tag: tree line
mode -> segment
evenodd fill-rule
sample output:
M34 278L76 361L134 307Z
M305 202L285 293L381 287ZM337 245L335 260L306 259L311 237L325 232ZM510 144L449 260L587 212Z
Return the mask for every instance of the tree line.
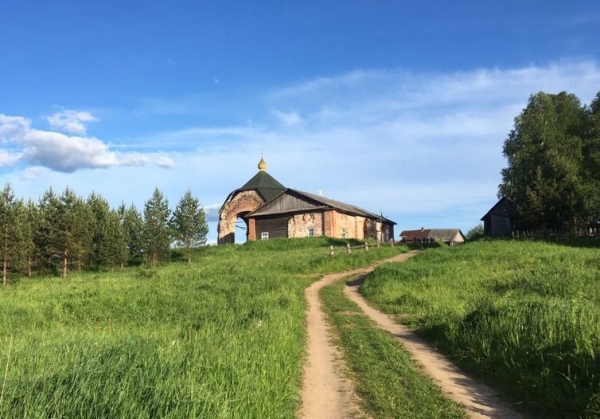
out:
M172 212L169 207L169 202L157 187L141 212L132 203L128 208L124 203L114 210L100 194L92 193L86 200L68 188L59 195L51 188L45 192L39 201L16 199L11 186L7 184L0 192L0 256L4 286L13 277L55 273L66 277L71 270L110 270L144 262L152 265L169 259L173 242L186 249L187 259L191 262L191 248L205 245L208 227L204 210L197 199L188 190Z
M530 96L527 107L515 118L514 126L504 143L503 152L509 164L502 171L502 182L499 186L499 196L506 196L516 204L516 228L524 231L561 230L574 233L593 227L600 227L600 91L588 106L582 104L576 95L565 92L554 94L540 92Z

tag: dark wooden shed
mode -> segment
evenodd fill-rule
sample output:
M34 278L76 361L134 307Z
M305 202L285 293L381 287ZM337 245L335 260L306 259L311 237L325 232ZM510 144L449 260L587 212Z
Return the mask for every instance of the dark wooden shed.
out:
M484 234L490 236L497 237L510 236L513 230L516 213L516 205L513 201L506 197L502 197L481 219L484 223Z

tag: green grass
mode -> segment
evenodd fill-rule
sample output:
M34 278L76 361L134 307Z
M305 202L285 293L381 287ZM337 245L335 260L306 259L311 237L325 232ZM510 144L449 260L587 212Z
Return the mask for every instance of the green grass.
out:
M581 417L600 417L600 256L598 247L579 247L531 241L482 241L455 248L444 247L427 251L403 264L384 264L367 277L361 291L370 301L391 314L409 314L401 320L449 355L464 369L473 372L499 388L514 402L536 417L574 418Z
M358 306L346 299L343 293L344 280L323 289L321 293L330 323L333 325L337 342L344 351L346 362L356 385L356 390L360 398L363 410L369 417L398 419L403 418L466 418L467 416L459 406L445 397L437 386L417 369L409 354L389 333L379 330L373 322L364 315Z
M0 385L7 380L0 404L0 418L294 418L299 402L299 390L304 352L304 289L322 273L355 268L400 253L402 248L384 248L329 257L327 239L271 241L240 246L213 247L200 250L193 255L193 264L173 263L155 268L135 268L109 273L85 273L72 275L66 281L58 278L24 279L0 290Z

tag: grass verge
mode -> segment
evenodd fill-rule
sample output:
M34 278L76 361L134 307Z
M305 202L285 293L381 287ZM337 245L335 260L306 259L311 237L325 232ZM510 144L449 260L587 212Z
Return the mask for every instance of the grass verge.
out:
M345 359L365 413L371 417L382 418L466 418L467 416L457 404L445 397L440 389L427 377L423 375L415 365L407 351L389 333L379 330L373 322L352 302L343 295L344 280L322 289L320 294L323 299L328 318L333 327L337 342L343 350Z
M404 263L383 265L367 276L360 291L370 302L389 314L404 314L403 322L414 328L416 332L454 360L461 368L475 374L500 390L518 406L534 417L555 418L600 418L600 260L597 247L584 247L533 241L481 241L454 248L445 247L429 250Z

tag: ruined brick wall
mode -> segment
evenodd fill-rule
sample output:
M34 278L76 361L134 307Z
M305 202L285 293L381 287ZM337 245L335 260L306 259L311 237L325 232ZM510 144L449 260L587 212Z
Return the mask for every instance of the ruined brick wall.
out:
M382 240L382 223L373 219L366 219L365 224L365 235L364 239L369 239L369 238L377 240Z
M356 239L360 240L364 238L364 229L365 217L354 216L334 211L334 221L333 237L341 238Z
M256 191L243 191L234 195L229 202L224 205L219 214L218 235L218 244L231 243L235 243L235 223L238 217L254 211L264 204L264 201ZM253 236L252 231L248 229L249 238Z
M313 228L315 237L321 236L324 234L323 223L323 212L312 212L308 213L298 214L293 216L288 223L288 237L293 238L309 237L309 228Z

